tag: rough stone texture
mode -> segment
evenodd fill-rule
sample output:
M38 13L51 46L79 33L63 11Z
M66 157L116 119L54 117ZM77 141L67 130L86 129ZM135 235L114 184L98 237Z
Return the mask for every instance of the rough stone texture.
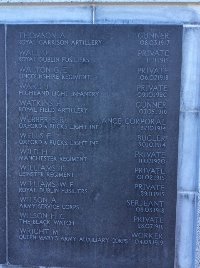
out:
M195 221L196 211L195 209L197 205L197 197L196 193L192 192L179 192L178 196L177 205L177 219L176 242L176 253L175 268L194 268L194 248L195 244L194 241ZM195 267L199 268L199 266Z
M199 268L198 261L200 253L198 246L195 253L196 242L197 240L197 245L200 238L196 232L197 225L200 226L200 219L197 213L197 208L198 204L197 201L199 170L199 128L200 124L199 103L200 86L199 81L200 70L199 59L200 29L198 25L197 27L185 27L183 38L183 51L182 74L181 115L180 125L184 128L180 130L179 151L180 156L179 159L179 165L178 188L183 199L182 204L183 208L179 207L180 203L178 199L177 212L177 258L178 262L176 267L181 268L192 268L194 267ZM196 267L195 264L195 256L196 258Z
M186 28L185 30L183 52L182 84L183 93L182 94L181 110L189 116L195 118L196 123L193 123L193 127L196 126L196 130L194 130L187 135L190 137L185 143L187 150L183 155L188 158L187 164L182 166L188 167L187 172L185 168L182 169L183 173L180 189L186 189L191 190L190 183L193 184L193 195L195 199L195 202L191 210L195 213L189 217L189 213L188 216L186 216L190 218L190 225L186 226L185 227L191 237L190 241L192 241L190 248L184 247L188 253L190 250L190 258L196 262L188 265L188 268L193 267L200 268L200 210L199 191L200 187L199 182L199 172L200 140L200 135L199 137L200 129L200 108L199 104L200 88L199 78L200 76L200 61L199 57L200 35L200 26L198 25L194 28ZM180 251L180 253L181 255L183 251L182 259L184 260L184 250ZM189 129L190 132L192 128L188 126L188 130L184 132L184 136ZM181 268L187 266L183 262ZM185 237L187 237L187 233L185 233ZM196 133L195 138L194 137L194 133ZM187 264L187 258L185 258L186 262ZM192 121L188 120L192 123Z
M49 23L52 24L79 24L83 23L85 24L92 23L93 16L92 15L92 10L90 6L77 6L71 7L73 6L67 7L60 6L49 6L48 7L42 6L21 6L20 8L15 6L9 7L0 7L0 23L5 24L16 24L14 23L20 24L29 23L40 24L44 23L45 24Z
M190 3L188 4L195 3L200 3L200 1L198 0L194 0L190 1L186 0L28 0L30 1L22 0L0 0L0 3L4 4L11 3L17 3L21 4L36 3L73 3L71 2L78 3L90 3L88 2L97 3L151 3L149 4L158 3L164 4L167 3Z
M95 10L95 23L116 23L125 24L123 23L132 24L150 24L154 23L167 24L195 24L200 23L200 7L188 7L188 8L180 6L181 7L175 6L152 6L148 5L144 7L145 6L122 5L124 6L105 6L97 6Z
M197 207L198 205L197 218L198 219L197 222L198 220L196 231L197 240L196 245L195 254L196 252L195 256L196 254L195 263L195 267L198 268L200 267L200 194L198 194L198 200Z

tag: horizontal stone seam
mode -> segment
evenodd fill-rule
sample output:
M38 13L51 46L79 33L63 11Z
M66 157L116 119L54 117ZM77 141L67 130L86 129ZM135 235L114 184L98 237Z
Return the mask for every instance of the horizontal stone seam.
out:
M104 2L110 2L114 3L114 2L118 3L119 2L123 3L127 3L152 4L156 4L154 3L161 4L175 4L173 3L179 4L183 3L184 4L186 3L191 4L195 4L200 3L200 0L191 0L193 1L185 0L179 0L181 1L175 0L136 0L129 0L125 1L121 0L88 0L90 1L83 0L31 0L27 1L21 0L0 0L0 3L22 3L20 4L26 3L24 4L31 3L50 3L57 2L55 3L76 2L97 2L95 3Z
M192 110L188 109L180 109L180 113L189 113L187 114L192 113L190 114L194 113L198 113L196 114L200 113L200 109L190 109Z
M183 24L183 28L200 28L200 24Z
M183 195L194 195L198 196L200 193L200 192L199 192L195 190L193 191L189 190L191 191L187 191L181 190L183 191L179 191L176 193Z
M124 2L123 0L115 1L99 1L91 0L87 1L67 0L64 1L57 0L53 1L30 1L26 2L18 1L0 1L0 6L20 6L18 5L28 6L33 5L31 6L39 5L37 6L44 5L50 5L48 6L55 5L88 5L92 3L96 5L102 6L114 5L119 6L123 5L124 6L132 5L133 6L153 6L151 5L164 7L169 6L176 6L178 7L181 6L189 8L190 6L199 7L200 1L196 2L191 2L185 1L177 2L173 1L167 2L162 2L158 1L154 2L150 2L144 1L146 2L138 1L133 1L129 2L129 1ZM189 24L192 25L194 24Z

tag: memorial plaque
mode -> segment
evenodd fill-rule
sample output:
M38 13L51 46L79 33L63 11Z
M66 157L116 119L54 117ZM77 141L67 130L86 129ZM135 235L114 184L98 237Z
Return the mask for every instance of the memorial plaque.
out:
M6 96L5 89L6 91L5 84L5 28L2 24L0 27L0 56L1 60L0 71L0 89L1 93L0 106L0 141L1 139L0 146L0 178L1 176L0 183L0 263L5 263L6 259Z
M180 81L181 71L181 46L182 26L113 25L9 25L7 31L8 99L8 150L9 252L9 263L30 266L38 265L47 266L61 266L79 268L134 268L174 268L177 167Z

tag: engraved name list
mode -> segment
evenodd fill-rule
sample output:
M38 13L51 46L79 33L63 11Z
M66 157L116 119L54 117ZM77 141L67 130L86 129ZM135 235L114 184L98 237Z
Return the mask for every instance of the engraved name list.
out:
M139 267L172 268L174 259L177 162L180 78L181 58L181 40L182 28L178 26L90 25L10 25L7 29L7 69L8 129L8 221L9 261L13 264L77 267L86 268L102 267L122 268Z

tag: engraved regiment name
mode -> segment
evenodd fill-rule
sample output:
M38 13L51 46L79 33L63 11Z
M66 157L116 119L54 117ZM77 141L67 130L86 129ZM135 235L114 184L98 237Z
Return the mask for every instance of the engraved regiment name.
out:
M121 268L139 267L173 268L174 256L178 130L182 27L177 26L91 25L9 25L7 29L7 43L8 157L8 175L9 263L14 264L75 267L86 268L104 267Z

